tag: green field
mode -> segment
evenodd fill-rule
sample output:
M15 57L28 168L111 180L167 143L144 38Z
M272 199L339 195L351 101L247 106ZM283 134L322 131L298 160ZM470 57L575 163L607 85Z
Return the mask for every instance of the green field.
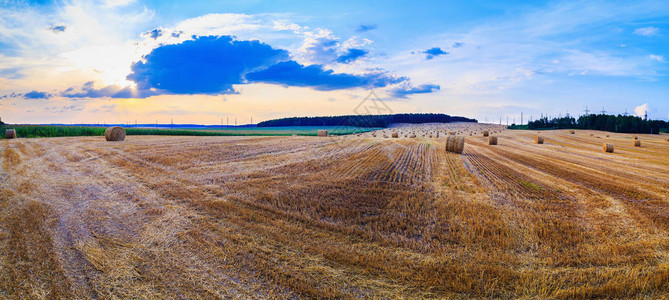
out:
M345 126L298 126L294 127L233 127L222 129L162 129L140 128L126 128L127 135L162 135L185 136L289 136L294 134L304 136L316 136L318 130L323 129L328 130L329 134L334 135L343 135L370 131L379 129L381 128L369 128ZM1 134L0 139L4 139L4 130L11 128L16 129L18 137L23 138L50 137L85 136L100 136L104 135L105 127L63 126L35 125L1 125L0 130Z

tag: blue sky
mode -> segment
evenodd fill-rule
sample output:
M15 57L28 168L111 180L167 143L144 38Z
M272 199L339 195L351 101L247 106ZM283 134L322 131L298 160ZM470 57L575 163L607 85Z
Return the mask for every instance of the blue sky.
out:
M223 117L259 121L276 117L350 114L372 89L394 112L441 112L497 122L532 117L583 113L586 106L591 110L642 115L647 111L651 119L669 119L669 2L663 1L458 1L189 1L156 1L124 0L90 1L0 1L0 117L9 122L26 123L70 122L165 122L217 124Z

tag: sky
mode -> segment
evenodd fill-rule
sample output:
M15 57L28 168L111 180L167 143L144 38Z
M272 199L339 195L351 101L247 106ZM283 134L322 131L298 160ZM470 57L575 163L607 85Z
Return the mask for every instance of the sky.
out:
M222 124L238 119L238 125L283 117L356 114L356 108L373 93L394 113L443 113L475 118L482 122L499 123L528 121L543 116L583 115L585 110L599 113L645 115L653 119L669 120L669 2L665 1L292 1L210 1L106 0L14 1L0 0L0 117L7 123L169 123Z

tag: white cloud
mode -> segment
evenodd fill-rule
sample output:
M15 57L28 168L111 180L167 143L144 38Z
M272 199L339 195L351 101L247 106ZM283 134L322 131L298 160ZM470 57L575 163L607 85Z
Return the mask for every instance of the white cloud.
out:
M338 37L334 36L331 31L323 29L318 29L312 32L308 31L304 33L305 37L304 41L297 52L298 60L303 63L314 64L319 64L326 65L331 63L337 56L338 49L341 47Z
M644 117L644 116L649 109L649 107L648 103L646 103L639 106L635 107L634 111L636 116L640 117Z
M291 22L287 20L277 20L273 22L274 24L274 29L281 31L287 30L292 31L297 34L301 34L305 32L305 31L310 29L306 26L301 26L297 24Z
M250 15L242 14L222 13L220 14L209 14L185 20L179 23L175 27L176 29L182 31L188 36L195 34L200 35L232 35L247 31L255 31L264 27L268 28L271 24L261 18Z
M659 55L656 55L652 54L648 56L649 58L649 59L658 61L659 62L665 62L665 58L663 56Z
M62 3L50 10L39 10L29 7L8 9L0 8L0 34L3 38L3 43L10 46L12 50L0 55L0 66L7 68L15 68L27 78L23 80L13 80L11 84L14 90L41 88L46 89L56 88L81 80L97 80L113 83L124 82L131 62L141 57L130 39L137 33L139 27L151 20L154 12L143 7L110 7L107 3L76 0ZM60 24L65 27L65 31L55 32L49 29L54 24ZM113 52L104 50L113 48Z
M137 0L104 0L106 6L110 7L114 7L125 6L136 1Z
M653 36L658 34L659 33L659 29L657 27L649 26L650 27L646 27L638 28L634 30L634 34L642 36Z
M570 74L593 74L613 76L642 76L647 75L648 70L642 67L638 58L625 58L617 56L601 51L586 52L574 49L564 51L560 60L563 62L559 67L552 69L552 71Z

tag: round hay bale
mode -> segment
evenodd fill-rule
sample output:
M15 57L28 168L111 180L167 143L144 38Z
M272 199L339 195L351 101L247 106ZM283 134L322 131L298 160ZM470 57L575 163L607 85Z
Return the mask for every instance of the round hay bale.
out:
M398 138L399 136L400 135L396 132L393 132L391 136L393 137L391 138Z
M497 136L490 136L489 139L489 145L497 145L498 143L498 141Z
M454 135L455 133L451 131L450 132L449 130L448 135Z
M455 137L453 136L448 136L447 139L446 144L446 148L444 149L448 152L450 152L452 151L455 140Z
M383 138L388 138L388 136L389 135L385 134L384 133Z
M12 139L17 138L17 135L15 129L6 129L5 134L5 138L8 139Z
M486 137L490 136L489 135L489 131L485 130L483 132L483 136Z
M638 136L634 136L634 140L638 140Z
M105 137L106 141L124 141L126 134L125 130L121 127L116 126L114 127L110 127L105 130Z
M575 134L575 131L574 130L570 130L569 133L571 134Z
M408 137L412 138L416 138L416 135L414 134L412 134Z
M634 143L634 147L641 147L641 141L639 140L635 140Z
M453 148L452 152L456 153L461 154L463 153L465 142L465 138L463 137L459 137L459 136L455 138L454 148Z
M328 131L326 130L318 130L317 132L317 136L320 137L327 137L328 135Z
M449 136L447 137L446 146L446 151L460 154L462 153L464 149L465 139L464 137L456 136Z
M544 138L542 136L538 136L536 137L535 138L535 143L538 144L544 144Z
M607 138L611 136L609 135L604 136L607 137Z
M614 151L614 146L613 144L603 143L603 151L609 153L613 153Z

